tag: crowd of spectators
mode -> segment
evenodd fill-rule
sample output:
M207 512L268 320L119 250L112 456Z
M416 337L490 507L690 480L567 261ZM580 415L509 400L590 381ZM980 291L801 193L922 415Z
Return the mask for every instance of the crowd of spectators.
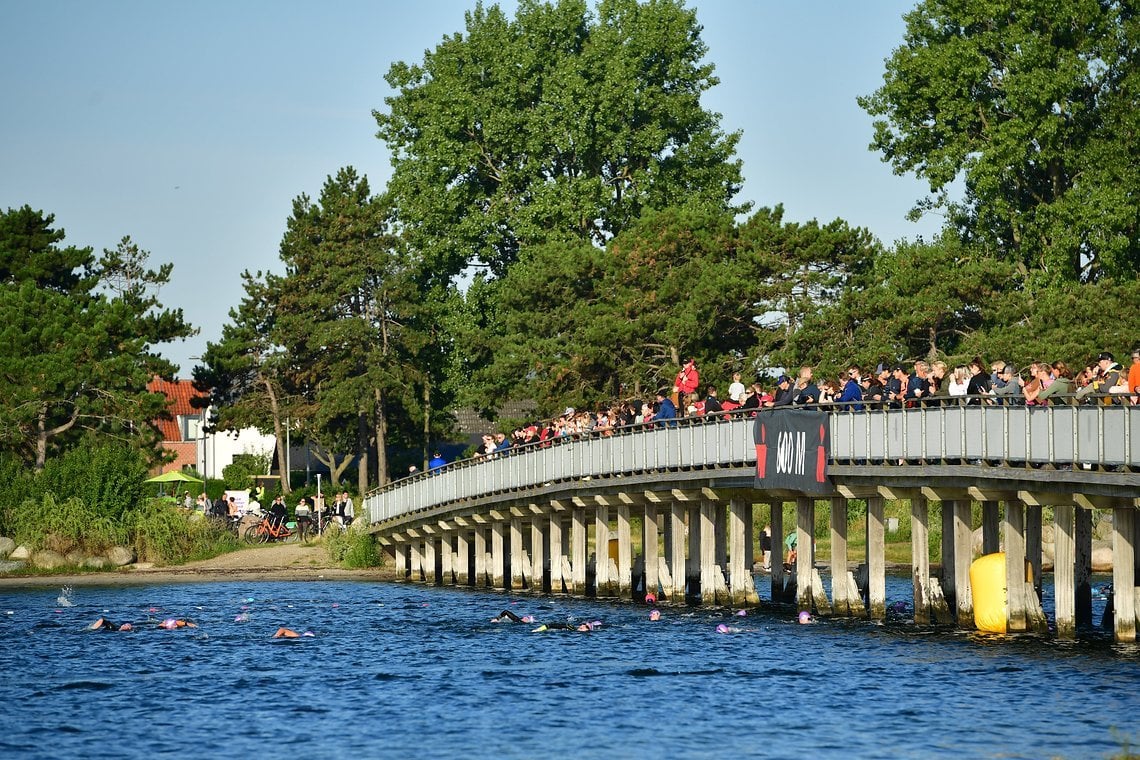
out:
M515 446L548 445L560 439L588 434L607 436L624 427L654 423L666 426L677 425L677 418L753 414L762 408L834 406L856 412L868 409L898 409L954 404L977 405L1037 405L1083 403L1140 404L1140 348L1131 351L1131 367L1125 371L1107 351L1075 373L1063 362L1032 362L1023 371L1007 360L987 363L977 356L967 364L952 368L944 362L917 361L910 365L882 363L870 370L852 364L839 377L816 380L812 366L802 366L794 378L781 374L769 390L760 381L745 386L739 373L734 374L725 399L720 397L714 384L702 386L694 360L687 361L677 376L671 389L663 387L652 400L627 399L590 411L567 407L561 416L484 436L473 456L493 456Z

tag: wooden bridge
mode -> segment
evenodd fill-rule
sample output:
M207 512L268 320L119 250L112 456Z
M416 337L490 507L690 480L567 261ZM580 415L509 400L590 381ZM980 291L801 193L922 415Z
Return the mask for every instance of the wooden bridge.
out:
M391 484L366 496L366 516L390 559L413 581L642 600L648 590L673 603L759 604L754 575L754 508L769 503L773 546L770 598L831 615L885 616L884 500L906 500L910 507L915 623L950 622L973 628L969 570L973 555L971 503L981 503L984 555L1005 547L1009 631L1045 630L1048 624L1041 610L1042 507L1052 507L1055 525L1055 631L1064 638L1091 624L1092 509L1111 509L1115 639L1135 641L1140 594L1136 584L1140 533L1140 406L958 406L854 412L833 407L828 413L827 492L757 489L756 418L732 416L678 420L674 427L655 425L613 430L611 435L567 438L546 446L518 447L496 457L468 460ZM867 560L858 578L847 569L848 501L865 499ZM783 504L794 500L799 559L787 578L780 562ZM941 573L932 576L928 548L928 515L931 501L942 503ZM814 512L819 499L830 501L830 558L814 557ZM826 558L831 563L830 599L826 595L816 566Z

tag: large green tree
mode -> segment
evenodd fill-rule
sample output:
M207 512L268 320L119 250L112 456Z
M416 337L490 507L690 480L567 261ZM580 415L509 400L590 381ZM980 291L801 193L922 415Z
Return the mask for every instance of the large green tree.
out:
M131 441L157 460L158 432L152 422L166 412L166 397L148 392L145 386L154 375L171 376L176 368L156 353L158 345L194 334L194 329L184 322L181 310L161 309L157 290L169 281L171 266L147 269L149 254L126 238L96 261L90 248L63 247L63 232L52 228L53 217L25 207L0 214L0 346L0 444L41 470L50 455L66 449L85 432Z
M1140 23L1130 3L1107 0L1056 0L1048 3L1013 0L923 0L906 17L905 41L887 60L883 87L858 102L876 118L873 146L900 173L912 173L928 181L932 194L915 211L947 206L952 221L963 234L1026 266L1030 274L1054 282L1090 281L1102 276L1135 277L1140 268ZM962 181L963 197L956 201L956 180Z
M602 0L592 13L584 0L522 0L512 20L497 5L477 7L466 15L466 31L448 36L418 64L394 63L386 77L396 94L386 99L387 111L375 111L380 137L390 146L394 170L388 189L407 239L436 273L448 279L473 262L488 265L493 276L501 276L527 245L568 237L599 246L626 227L645 209L701 201L728 209L741 184L740 164L733 156L739 135L722 133L719 115L701 107L700 96L717 83L695 14L679 0Z

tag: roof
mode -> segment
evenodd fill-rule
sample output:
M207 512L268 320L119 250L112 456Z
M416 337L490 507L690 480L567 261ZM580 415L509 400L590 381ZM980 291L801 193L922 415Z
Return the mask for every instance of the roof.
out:
M162 393L168 397L168 406L172 419L161 419L154 421L162 434L164 441L182 441L181 428L176 419L181 416L196 416L201 414L201 409L193 407L190 401L194 398L207 399L208 395L195 389L191 380L180 380L168 381L156 376L147 385L147 390L152 393Z

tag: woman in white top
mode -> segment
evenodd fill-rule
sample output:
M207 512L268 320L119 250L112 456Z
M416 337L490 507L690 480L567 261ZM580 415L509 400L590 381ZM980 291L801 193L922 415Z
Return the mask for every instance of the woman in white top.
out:
M957 366L954 370L949 382L949 396L965 396L967 392L969 377L968 369L964 366Z

